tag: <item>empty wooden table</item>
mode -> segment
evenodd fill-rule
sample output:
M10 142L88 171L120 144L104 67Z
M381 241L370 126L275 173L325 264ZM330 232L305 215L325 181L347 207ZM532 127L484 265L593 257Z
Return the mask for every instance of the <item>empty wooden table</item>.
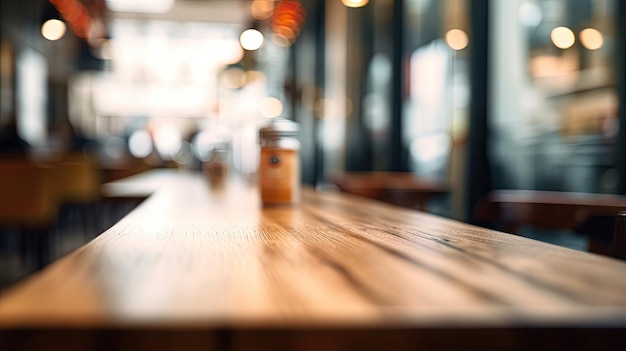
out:
M516 233L520 226L525 225L548 229L563 229L574 230L589 237L589 251L609 255L614 248L611 247L613 239L622 240L624 238L614 238L613 233L615 229L603 222L594 220L603 217L614 221L619 212L626 210L626 197L618 195L527 190L496 190L487 194L476 207L474 216L476 220L490 221L499 223L504 225L507 232ZM615 250L614 257L624 257L626 253L622 247L621 250Z
M449 191L448 187L440 181L429 179L419 178L416 174L409 172L395 172L373 171L371 172L331 172L329 176L331 182L333 183L342 191L383 201L405 207L413 208L425 211L429 201L441 196L446 195Z
M202 174L160 170L161 181L155 181L151 191L155 192L135 210L96 239L29 278L3 292L0 299L0 350L39 349L131 349L273 350L280 349L308 350L383 349L410 350L422 347L441 349L528 348L539 347L607 349L623 343L626 326L626 262L563 248L341 193L319 193L304 188L301 205L263 208L254 185L235 181L226 187L212 188ZM139 186L155 176L150 172L132 179Z

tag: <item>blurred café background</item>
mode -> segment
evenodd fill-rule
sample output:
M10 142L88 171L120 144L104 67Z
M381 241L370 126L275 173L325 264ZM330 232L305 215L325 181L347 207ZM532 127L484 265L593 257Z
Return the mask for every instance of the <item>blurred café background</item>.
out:
M216 161L226 164L234 175L253 180L258 166L258 128L276 117L292 119L300 124L302 182L322 190L349 190L360 181L370 185L389 176L397 191L380 199L467 222L489 226L475 218L476 207L488 192L501 189L539 190L552 192L626 195L626 127L626 54L626 2L615 0L35 0L1 0L0 99L0 286L16 280L96 237L136 206L138 201L102 196L100 185L158 167L200 171ZM518 234L585 251L588 239L570 228L545 228L524 224ZM403 174L423 187L402 193ZM40 243L33 253L29 241Z

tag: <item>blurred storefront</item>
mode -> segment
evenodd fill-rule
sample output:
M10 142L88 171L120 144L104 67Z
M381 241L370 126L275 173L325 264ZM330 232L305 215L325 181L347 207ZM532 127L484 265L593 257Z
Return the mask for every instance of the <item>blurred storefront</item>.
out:
M507 188L604 193L624 193L624 132L619 122L624 120L624 57L623 3L613 0L525 0L503 1L472 0L268 1L219 1L183 0L158 2L2 0L2 41L1 122L17 118L20 135L35 148L51 144L55 129L67 121L87 137L99 141L98 155L103 169L158 167L197 168L218 149L228 149L232 166L241 173L254 175L257 167L257 129L270 118L283 116L301 123L303 182L323 186L330 171L401 171L448 184L449 196L435 204L434 212L466 220L474 202L488 190ZM44 19L63 16L62 7L77 5L93 25L88 33L71 22L58 40L45 39L40 30ZM253 27L263 34L259 48L242 48L239 35Z
M530 1L493 2L492 59L493 63L490 125L491 129L490 148L494 163L494 187L599 193L617 193L620 177L616 162L618 156L624 157L623 150L616 149L619 126L618 109L617 70L620 63L615 61L620 44L616 32L617 1L561 1Z

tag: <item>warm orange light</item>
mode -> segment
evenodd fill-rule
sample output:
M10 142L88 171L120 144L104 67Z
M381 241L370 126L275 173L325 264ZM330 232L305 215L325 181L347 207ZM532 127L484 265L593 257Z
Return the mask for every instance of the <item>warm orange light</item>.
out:
M299 27L301 22L299 21L295 18L291 16L281 16L274 19L272 26L289 26L294 28Z
M368 4L369 0L342 0L342 1L345 6L355 8L362 7Z
M82 2L75 0L49 0L56 8L59 12L62 18L66 20L69 26L79 38L87 38L91 27L92 21L87 9Z
M590 50L596 50L602 47L604 42L603 36L601 32L596 29L592 28L586 28L581 31L579 35L582 45L586 48Z
M468 35L462 30L458 29L451 29L446 33L445 38L447 44L454 50L461 50L467 47L469 43Z
M288 39L282 35L275 33L274 33L271 38L273 43L278 46L283 47L288 47L292 45L293 44L291 40Z
M297 33L295 33L291 27L287 26L278 26L280 27L275 27L274 30L277 35L286 39L291 40L295 39L297 35Z
M564 49L570 48L575 42L575 36L572 30L566 27L557 27L552 30L551 35L551 39L553 43L557 48Z
M274 9L274 1L270 0L254 0L250 6L250 12L252 17L259 20L265 20L271 17L273 13Z
M282 0L277 6L271 20L271 27L274 34L274 41L281 46L289 46L296 38L298 36L306 15L304 8L299 1L291 0Z

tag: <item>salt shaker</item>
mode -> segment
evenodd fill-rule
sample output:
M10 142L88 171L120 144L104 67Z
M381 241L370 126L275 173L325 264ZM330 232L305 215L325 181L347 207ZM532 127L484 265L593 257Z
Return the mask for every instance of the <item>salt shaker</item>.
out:
M260 129L260 143L261 149L259 169L259 184L262 202L265 204L294 204L299 202L300 198L300 162L299 155L300 143L297 138L299 129L298 124L292 121L280 118L274 120L266 126Z

